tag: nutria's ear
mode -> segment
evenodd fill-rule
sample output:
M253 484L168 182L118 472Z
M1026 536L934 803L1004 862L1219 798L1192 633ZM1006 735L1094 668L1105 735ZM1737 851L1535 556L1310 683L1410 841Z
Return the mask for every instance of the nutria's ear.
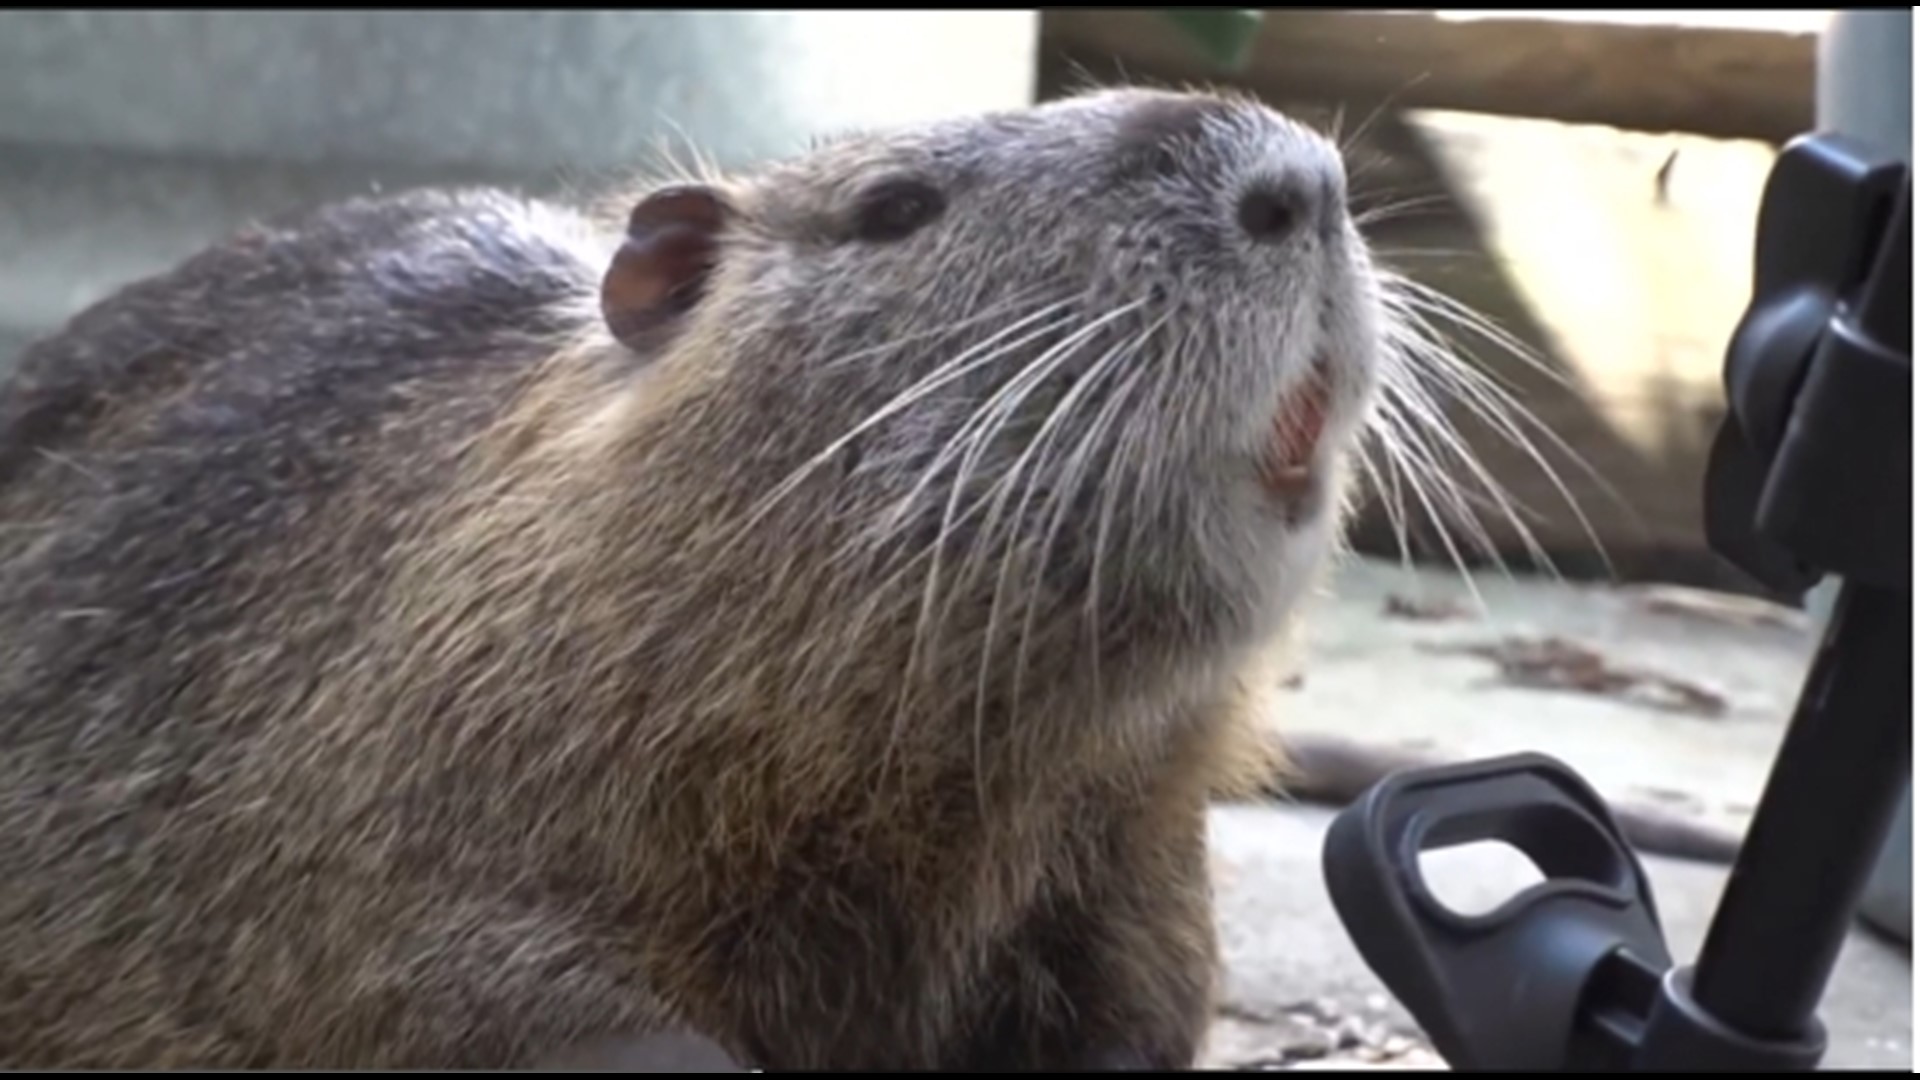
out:
M699 301L718 257L721 238L734 212L723 193L707 186L687 185L661 189L647 196L632 210L625 238L603 278L601 293L602 315L615 338L632 347L641 348Z

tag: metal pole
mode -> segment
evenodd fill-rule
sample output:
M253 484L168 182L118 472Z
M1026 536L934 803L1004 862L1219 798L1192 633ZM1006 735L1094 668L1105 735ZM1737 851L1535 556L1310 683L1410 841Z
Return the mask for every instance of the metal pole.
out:
M1695 1001L1712 1016L1751 1039L1786 1040L1803 1036L1816 1012L1876 851L1884 844L1888 822L1908 781L1911 753L1912 621L1910 594L1848 585L1842 592L1749 833L1699 955L1693 986Z

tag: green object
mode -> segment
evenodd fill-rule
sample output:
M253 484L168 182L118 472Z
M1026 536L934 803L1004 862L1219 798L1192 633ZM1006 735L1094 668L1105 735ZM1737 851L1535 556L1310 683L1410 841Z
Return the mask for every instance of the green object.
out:
M1263 21L1263 12L1258 9L1164 9L1161 14L1208 57L1211 62L1229 71L1236 71L1245 64Z

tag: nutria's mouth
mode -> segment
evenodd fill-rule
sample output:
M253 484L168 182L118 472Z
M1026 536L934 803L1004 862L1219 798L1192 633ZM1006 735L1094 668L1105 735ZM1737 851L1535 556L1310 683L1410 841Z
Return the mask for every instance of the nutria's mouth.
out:
M1316 464L1332 404L1332 386L1323 363L1316 363L1306 379L1284 397L1273 418L1269 441L1260 463L1260 478L1263 486L1276 498L1296 499L1310 493L1316 480Z

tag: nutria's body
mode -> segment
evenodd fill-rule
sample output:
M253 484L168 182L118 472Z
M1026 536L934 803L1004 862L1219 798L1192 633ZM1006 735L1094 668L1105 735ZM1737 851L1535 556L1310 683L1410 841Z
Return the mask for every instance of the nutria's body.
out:
M619 229L498 194L419 194L350 204L244 235L101 303L25 354L0 408L0 1067L514 1067L610 1037L686 1025L761 1067L1176 1067L1192 1061L1216 972L1203 834L1208 795L1261 774L1246 693L1334 533L1345 444L1363 418L1377 345L1366 255L1346 217L1338 159L1323 142L1254 105L1131 91L848 144L704 193L706 217L668 200L630 224L631 290L612 287ZM1050 344L1061 364L979 452L940 458L968 417ZM1041 339L826 448L934 371L1022 319ZM1275 419L1314 377L1326 385L1308 469ZM1090 403L1022 486L1020 465L1079 386ZM947 513L960 492L1012 491L981 520ZM724 228L710 266L682 241Z

